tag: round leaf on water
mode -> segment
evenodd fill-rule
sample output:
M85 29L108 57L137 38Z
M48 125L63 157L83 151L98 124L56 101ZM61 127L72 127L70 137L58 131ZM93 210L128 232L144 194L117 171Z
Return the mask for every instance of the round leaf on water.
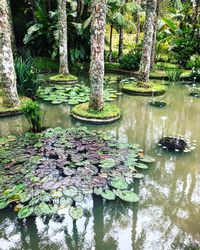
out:
M145 156L139 159L141 161L139 162L148 163L154 163L155 161L155 159L153 157L149 156Z
M115 195L112 191L108 190L107 190L103 192L102 191L101 195L104 199L109 200L115 200Z
M54 210L52 206L47 204L48 203L42 202L38 205L38 211L40 211L41 216L43 214L47 214L47 215L55 213L54 212Z
M29 217L32 213L33 215L34 210L33 207L27 206L23 206L25 207L22 207L19 211L17 215L19 219L23 219Z
M83 211L82 207L78 206L76 207L71 207L69 210L69 215L75 220L76 220L82 217L83 215Z
M112 178L110 184L110 186L115 187L113 188L124 190L128 189L128 184L123 178L119 177L114 177L116 178Z
M0 209L4 209L5 208L9 205L9 201L5 200L6 199L1 199L0 202Z
M77 195L78 193L78 191L76 187L72 186L67 188L66 187L63 191L63 194L68 197L73 197Z
M106 168L106 169L114 167L115 165L116 164L114 159L110 158L105 158L107 159L104 159L100 161L100 165L98 165L102 168Z
M72 198L68 197L62 197L60 200L60 205L63 207L65 207L70 205L71 206L73 202Z
M144 177L144 175L140 173L133 173L133 178L140 179Z
M59 198L63 197L62 196L62 192L57 190L52 190L51 192L51 196L56 199Z
M139 200L139 199L138 195L131 191L122 191L121 195L118 197L121 199L128 202L138 202Z
M148 169L148 166L146 164L140 163L138 163L134 166L141 169Z
M83 194L79 192L78 195L74 196L73 199L75 202L82 202L84 198Z

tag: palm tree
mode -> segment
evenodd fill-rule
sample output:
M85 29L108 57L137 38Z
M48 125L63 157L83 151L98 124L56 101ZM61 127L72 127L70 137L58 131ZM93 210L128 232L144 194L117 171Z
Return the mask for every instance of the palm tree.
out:
M17 93L16 82L16 74L15 72L13 56L11 40L11 29L9 19L9 8L7 0L1 0L0 3L0 86L2 90L3 106L9 108L18 107L20 103L19 98Z
M140 23L140 14L138 10L137 9L136 16L137 17L136 20L137 18L136 23L136 38L135 39L136 45L139 43L140 33L141 26L140 28L141 24ZM141 0L137 0L136 3L137 1L138 6L141 6Z
M140 63L139 72L139 80L143 81L144 82L148 82L150 73L151 59L152 45L153 41L154 27L156 11L156 0L147 0L146 7L146 17L145 30L143 46L143 50L141 59Z
M69 74L68 61L68 55L67 36L67 23L66 4L66 0L58 0L58 17L59 35L59 52L60 64L59 73L64 75L68 75Z
M104 0L93 0L91 6L91 14L92 18L91 23L91 51L90 74L90 80L91 90L90 101L89 106L94 109L99 111L103 110L104 106L103 92L104 70L104 52L105 36L106 14L106 1Z
M160 10L160 0L156 0L156 14L154 24L153 40L152 44L151 59L151 70L153 67L155 62L156 52L156 38L158 26L158 21Z

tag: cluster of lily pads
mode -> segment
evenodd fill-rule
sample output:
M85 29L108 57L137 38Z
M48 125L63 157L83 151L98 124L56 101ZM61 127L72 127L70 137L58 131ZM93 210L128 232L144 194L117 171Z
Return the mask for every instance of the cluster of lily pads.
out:
M51 86L39 89L39 97L46 101L48 101L52 103L52 104L56 104L67 103L71 105L75 105L80 103L84 103L89 101L90 93L90 89L89 87L84 85L76 84L77 85L69 86L64 85L60 86ZM122 94L120 93L115 90L111 88L108 88L104 90L104 100L107 101L112 101L120 95Z
M0 141L0 210L12 205L18 214L18 218L22 219L32 215L38 216L55 214L65 208L69 208L69 214L73 219L77 219L84 215L84 211L82 205L86 196L95 195L99 195L108 200L113 200L117 198L129 202L136 202L140 199L137 194L133 192L133 184L136 179L144 177L138 170L148 168L147 163L151 163L155 161L151 156L145 156L138 144L129 145L128 143L120 143L110 135L102 132L91 131L82 126L81 128L61 129L63 128L48 129L38 134L27 133L17 138L13 137L9 137Z

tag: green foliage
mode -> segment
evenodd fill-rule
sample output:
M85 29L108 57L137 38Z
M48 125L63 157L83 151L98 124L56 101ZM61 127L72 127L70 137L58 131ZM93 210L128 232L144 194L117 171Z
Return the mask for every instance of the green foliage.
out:
M15 69L17 77L17 88L19 92L21 95L29 97L33 99L36 99L37 95L37 92L40 85L40 81L38 78L38 72L34 64L34 63L33 59L29 57L28 59L22 59L22 57L18 57L15 61Z
M192 55L187 63L187 67L191 68L192 70L192 72L190 76L194 78L195 80L199 81L200 79L200 55L196 54Z
M42 113L41 108L39 104L40 103L30 100L29 99L22 107L22 111L23 111L28 122L31 128L31 131L34 132L40 132L42 131L43 119L43 111Z
M57 22L58 16L56 11L47 11L45 1L41 1L36 4L35 9L35 18L36 20L29 22L28 25L27 33L24 38L24 43L35 55L43 54L51 56L53 60L57 56L58 52L58 33Z
M34 64L37 69L38 69L39 73L44 73L57 72L59 68L59 64L57 60L52 60L51 58L45 57L35 57L34 59L33 57Z
M79 79L75 76L70 74L66 75L60 74L59 75L55 75L50 77L49 80L53 82L63 82L67 81L65 82L70 81L68 82L72 81L76 81Z
M140 62L141 56L141 51L139 50L131 50L128 54L124 55L119 61L120 65L121 68L129 70L138 70Z
M118 52L116 51L112 51L112 62L117 62L118 60ZM105 51L104 54L105 62L109 62L110 52L109 51Z
M182 72L183 74L183 69L175 68L165 68L165 72L169 80L169 81L174 82L178 82L180 79Z

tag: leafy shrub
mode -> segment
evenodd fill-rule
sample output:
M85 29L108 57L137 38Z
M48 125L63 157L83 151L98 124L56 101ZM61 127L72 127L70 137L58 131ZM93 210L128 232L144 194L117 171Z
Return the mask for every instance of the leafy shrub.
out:
M30 57L27 59L22 59L22 57L18 57L15 61L15 67L17 78L17 88L20 94L24 95L33 99L36 99L37 96L37 92L40 84L40 80L38 78L38 72L34 65L33 59Z
M40 132L42 131L43 119L43 111L42 113L41 108L38 102L30 100L23 105L22 106L22 111L23 111L28 122L31 128L31 131L34 132Z
M180 77L183 72L183 69L175 68L165 68L165 72L168 78L171 82L175 82L180 80Z
M120 67L128 70L138 70L140 62L141 56L141 52L138 50L131 50L130 52L122 57L119 62L120 63Z
M112 62L118 62L118 52L116 51L112 51ZM109 57L110 55L109 51L105 51L104 53L105 61L107 62L111 61L109 60L110 58Z
M190 76L199 81L200 79L200 55L196 54L194 55L192 55L187 63L187 67L192 69L192 72Z

